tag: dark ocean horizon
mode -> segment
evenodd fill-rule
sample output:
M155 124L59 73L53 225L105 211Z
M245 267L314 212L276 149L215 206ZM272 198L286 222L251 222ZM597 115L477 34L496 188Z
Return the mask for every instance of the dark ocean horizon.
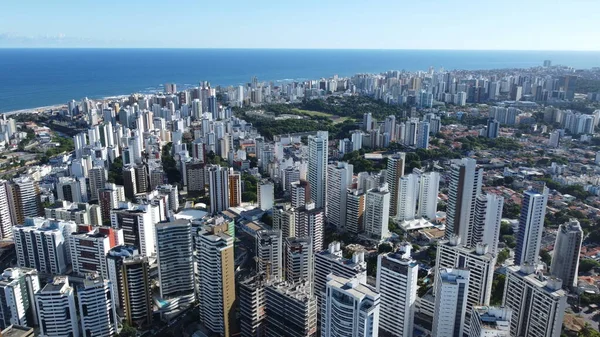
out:
M580 69L585 68L600 67L600 52L572 51L487 51L447 50L391 50L283 49L0 49L0 112L4 112L65 103L73 99L78 101L85 97L94 98L129 94L137 92L148 93L162 90L164 83L176 83L179 89L198 85L199 81L208 81L213 86L237 85L249 82L254 75L261 81L281 81L315 79L336 75L349 76L358 73L378 73L390 70L425 71L430 67L452 70L459 69L470 70L512 68L527 68L540 65L546 60L551 60L553 65L564 65Z

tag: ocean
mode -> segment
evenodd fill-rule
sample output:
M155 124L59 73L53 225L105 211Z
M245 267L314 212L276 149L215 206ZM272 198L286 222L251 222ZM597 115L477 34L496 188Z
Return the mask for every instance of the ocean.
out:
M252 76L257 76L260 81L316 79L335 75L348 76L358 73L377 73L389 70L426 70L431 66L436 68L469 70L530 67L541 65L546 58L554 63L579 68L600 67L600 52L520 51L458 51L436 50L301 50L279 49L0 49L0 112L4 112L65 103L72 99L79 100L85 97L97 98L141 92L146 93L162 90L164 83L176 83L179 88L197 86L200 81L209 81L212 86L223 85L237 85L249 82Z

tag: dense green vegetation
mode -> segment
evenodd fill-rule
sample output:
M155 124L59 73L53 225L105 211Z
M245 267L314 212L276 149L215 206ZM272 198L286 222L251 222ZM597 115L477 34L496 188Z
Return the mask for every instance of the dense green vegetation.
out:
M169 184L179 184L182 178L176 162L171 154L171 150L173 145L171 142L165 145L162 149L161 159L164 172L167 177Z
M108 172L108 182L117 184L118 185L123 185L123 164L122 157L118 157L110 164Z
M586 79L582 78L578 78L576 84L575 91L578 93L600 92L600 80Z
M46 150L44 154L40 158L40 163L47 163L51 157L61 154L70 152L74 150L74 143L72 138L58 136L53 138L52 141L59 144L57 146ZM29 133L28 136L29 139Z
M598 262L592 259L581 259L580 261L579 268L579 272L584 274L589 272L590 271L594 268L596 268L600 267L600 262Z
M494 276L492 286L492 292L490 301L491 305L500 305L502 302L503 296L506 277L505 275L501 274L494 274Z
M474 150L481 150L492 149L508 151L517 151L521 149L521 145L514 139L501 137L493 139L482 137L476 137L468 136L457 140L462 143L462 149L467 151Z
M250 174L243 173L241 178L243 184L244 190L242 194L242 202L257 202L257 189L258 179Z
M558 191L562 194L569 194L575 197L580 200L584 200L592 195L583 189L583 186L579 185L562 185L554 181L551 177L546 176L546 177L536 179L544 182L548 188L553 189Z
M386 168L387 164L385 160L376 161L372 160L368 160L364 158L364 150L350 152L344 155L342 161L345 161L354 166L354 172L374 172L379 171Z
M504 248L506 249L504 249L498 253L497 260L497 264L500 265L504 262L510 257L510 253L508 249Z

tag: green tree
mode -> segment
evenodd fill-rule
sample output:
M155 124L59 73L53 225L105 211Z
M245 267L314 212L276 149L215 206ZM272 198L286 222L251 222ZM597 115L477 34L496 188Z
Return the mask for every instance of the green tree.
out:
M498 254L497 260L497 264L500 265L507 260L510 256L510 252L509 250L505 248L500 252Z
M600 267L600 262L590 259L581 259L579 265L579 273L585 274L592 270L593 268L597 268Z
M543 262L548 266L552 265L551 264L552 257L547 250L542 249L541 251L540 249L540 255L542 262Z
M122 328L121 332L118 335L118 337L135 337L137 334L137 330L133 327L125 323Z
M492 285L492 292L490 301L492 305L500 305L502 302L506 277L505 275L499 274L494 274L494 277Z

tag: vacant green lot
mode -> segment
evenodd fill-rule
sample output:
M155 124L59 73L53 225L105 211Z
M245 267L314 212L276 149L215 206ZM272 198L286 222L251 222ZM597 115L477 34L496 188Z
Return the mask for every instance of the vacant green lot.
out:
M311 116L332 117L333 115L327 113L316 111L307 110L297 109L292 109L292 111L298 114L303 114Z

